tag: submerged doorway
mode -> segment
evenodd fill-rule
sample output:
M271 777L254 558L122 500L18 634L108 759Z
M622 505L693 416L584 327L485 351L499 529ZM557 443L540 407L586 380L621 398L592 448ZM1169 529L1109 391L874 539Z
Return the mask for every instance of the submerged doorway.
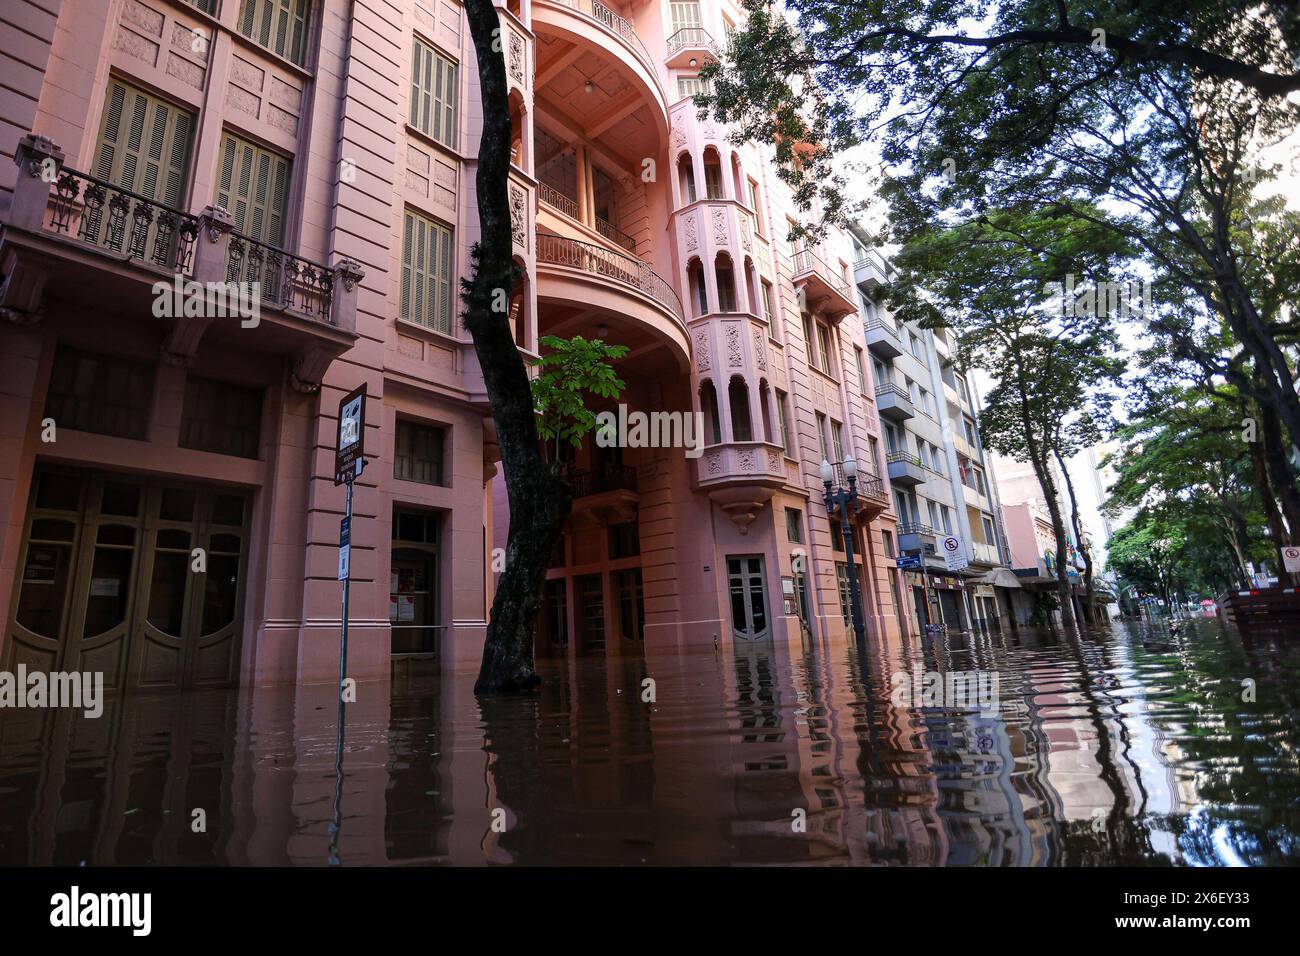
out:
M732 614L732 632L735 639L743 641L752 641L770 637L770 632L765 591L765 577L762 557L757 555L745 556L731 556L727 557L728 581Z
M250 499L239 490L181 482L56 467L40 467L36 474L24 534L4 659L8 671L20 664L43 671L99 671L107 687L151 690L234 685L238 679Z

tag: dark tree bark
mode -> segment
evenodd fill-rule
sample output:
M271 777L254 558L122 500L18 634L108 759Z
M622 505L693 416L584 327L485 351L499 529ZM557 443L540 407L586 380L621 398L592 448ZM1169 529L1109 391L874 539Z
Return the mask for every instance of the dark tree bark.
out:
M1270 481L1289 529L1292 543L1300 536L1300 485L1288 454L1289 449L1283 435L1279 419L1275 411L1265 403L1260 403L1260 436L1262 440L1264 460Z
M513 251L508 185L511 138L507 81L499 13L490 0L464 0L476 57L483 112L483 126L476 177L480 238L472 253L472 275L463 283L464 323L472 338L480 364L499 443L509 504L510 522L504 567L491 608L482 663L474 692L484 694L524 689L538 684L534 661L534 629L549 559L569 512L571 498L563 480L542 456L530 382L509 327L507 311L495 311L493 305L506 301L518 278Z

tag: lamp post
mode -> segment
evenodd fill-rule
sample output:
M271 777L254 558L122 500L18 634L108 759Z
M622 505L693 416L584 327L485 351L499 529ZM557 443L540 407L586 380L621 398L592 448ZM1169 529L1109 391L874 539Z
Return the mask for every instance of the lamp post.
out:
M848 482L848 488L832 487L835 479L834 469L826 458L821 464L820 475L824 484L825 503L829 515L838 510L844 541L850 585L851 611L854 631L858 642L864 642L865 630L860 595L855 567L852 528L850 522L851 515L856 511L858 501L857 488L857 464L850 456L842 462L844 475Z

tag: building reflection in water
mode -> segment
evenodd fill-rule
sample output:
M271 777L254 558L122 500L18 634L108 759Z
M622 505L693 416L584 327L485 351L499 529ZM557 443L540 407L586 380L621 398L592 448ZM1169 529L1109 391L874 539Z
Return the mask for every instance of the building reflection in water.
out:
M341 790L336 792L336 699L334 685L110 699L96 721L72 711L0 711L0 864L142 864L325 865L337 806L341 864L496 864L1097 865L1144 862L1278 863L1295 857L1297 767L1294 681L1300 650L1278 639L1240 637L1207 622L1186 633L1123 629L1078 637L1025 630L915 639L902 644L725 645L705 653L647 659L590 657L544 664L545 683L533 694L478 702L472 694L473 673L440 676L403 670L386 683L362 684L347 711ZM895 673L995 671L1001 692L997 711L891 701ZM1255 679L1255 701L1242 701L1241 678Z

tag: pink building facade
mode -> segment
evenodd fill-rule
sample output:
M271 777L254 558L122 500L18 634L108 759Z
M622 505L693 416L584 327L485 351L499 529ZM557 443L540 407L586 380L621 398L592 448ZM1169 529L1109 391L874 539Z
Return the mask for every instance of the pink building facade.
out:
M357 483L351 554L350 675L381 679L408 660L469 669L480 657L498 547L509 525L482 376L455 297L477 234L473 177L481 115L473 50L462 8L447 0L376 3L326 0L14 0L0 16L0 402L0 657L5 668L104 670L109 686L148 688L328 681L336 676L340 611L337 553L344 492L332 479L339 398L365 384L367 468ZM628 411L702 413L704 447L583 447L568 463L576 504L547 585L538 653L558 657L641 655L666 648L845 637L848 567L822 500L821 460L859 462L859 506L853 529L868 633L898 636L900 579L883 542L897 539L847 237L800 249L784 241L793 210L767 150L730 145L726 130L696 117L697 72L740 16L735 4L521 0L500 6L516 146L509 189L522 279L507 313L525 360L536 361L544 335L600 337L631 350L618 364ZM258 285L254 309L222 297Z

